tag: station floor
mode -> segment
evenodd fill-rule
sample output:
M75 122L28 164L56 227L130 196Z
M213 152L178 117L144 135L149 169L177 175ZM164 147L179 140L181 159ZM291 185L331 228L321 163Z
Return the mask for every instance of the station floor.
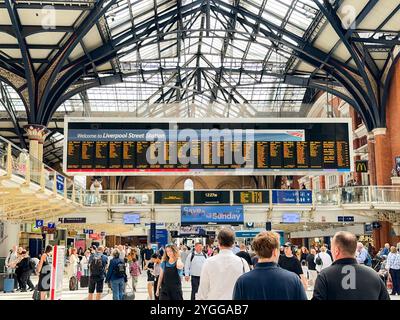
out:
M68 281L67 277L64 277L62 300L87 300L88 296L88 288L80 288L76 291L69 291L68 286ZM136 300L148 300L147 287L147 278L145 274L142 274L139 279L138 284L136 295ZM0 292L0 300L32 300L32 292L28 292L24 293L22 292L6 293ZM183 281L183 295L185 300L190 300L191 291L191 287L190 282ZM112 293L110 289L105 284L102 300L112 300ZM310 300L312 296L312 290L307 290L307 295ZM390 296L392 300L400 300L400 296ZM37 277L31 277L32 282L35 284L37 283ZM127 291L131 290L131 282L129 278L129 285Z

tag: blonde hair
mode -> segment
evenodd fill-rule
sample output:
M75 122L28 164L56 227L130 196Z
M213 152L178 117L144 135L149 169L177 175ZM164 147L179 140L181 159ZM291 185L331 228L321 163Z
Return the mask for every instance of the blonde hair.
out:
M178 248L174 245L168 245L165 247L164 254L162 260L164 262L169 260L169 258L167 254L167 249L170 248L172 250L175 260L179 260L178 259L180 256Z

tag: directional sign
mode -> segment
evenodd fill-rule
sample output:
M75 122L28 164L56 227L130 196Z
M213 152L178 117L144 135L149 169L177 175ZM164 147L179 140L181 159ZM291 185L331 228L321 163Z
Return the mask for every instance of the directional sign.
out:
M378 222L376 221L372 223L373 230L374 229L379 229L381 226L382 225Z
M94 233L92 229L89 229L88 231L89 235L93 234Z
M338 222L354 222L354 216L338 216Z
M55 223L48 223L48 228L50 229L54 229L55 227Z
M36 228L39 228L44 226L44 220L36 220L36 225L35 223Z

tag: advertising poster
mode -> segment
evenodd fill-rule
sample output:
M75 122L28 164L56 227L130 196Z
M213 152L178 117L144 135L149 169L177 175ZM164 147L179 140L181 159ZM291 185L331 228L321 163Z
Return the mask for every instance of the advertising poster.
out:
M231 224L236 225L244 223L244 214L242 205L237 205L233 206L181 206L181 224Z

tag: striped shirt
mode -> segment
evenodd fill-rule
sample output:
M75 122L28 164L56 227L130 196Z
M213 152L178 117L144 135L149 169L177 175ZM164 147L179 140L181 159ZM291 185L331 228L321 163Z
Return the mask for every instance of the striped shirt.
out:
M400 254L398 253L389 253L388 257L387 258L387 266L389 269L400 270Z

